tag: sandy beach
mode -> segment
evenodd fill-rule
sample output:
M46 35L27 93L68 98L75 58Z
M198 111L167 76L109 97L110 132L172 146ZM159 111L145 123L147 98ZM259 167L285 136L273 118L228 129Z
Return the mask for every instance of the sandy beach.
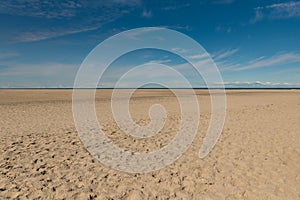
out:
M131 174L114 170L104 165L89 154L80 140L74 124L72 112L72 90L0 90L0 199L156 199L288 199L292 200L300 199L300 122L300 90L227 90L227 114L224 128L219 140L211 153L205 159L199 159L198 153L210 121L210 98L206 90L200 90L196 91L201 111L198 134L190 147L175 163L153 172ZM114 121L110 109L111 90L98 90L96 97L96 109L98 118L108 138L120 147L131 151L142 152L154 151L166 145L174 136L180 116L180 111L175 96L167 90L140 90L136 92L130 102L130 110L133 118L140 126L149 123L148 108L156 102L164 106L168 112L168 116L165 126L159 135L146 139L137 139L122 132Z

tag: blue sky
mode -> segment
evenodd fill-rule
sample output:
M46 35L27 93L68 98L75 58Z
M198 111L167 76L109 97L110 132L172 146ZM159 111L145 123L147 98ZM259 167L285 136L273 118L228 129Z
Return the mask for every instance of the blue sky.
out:
M0 3L0 87L72 87L77 70L84 59L93 48L108 37L129 29L143 27L164 27L176 30L189 36L201 44L215 61L222 75L225 85L229 87L247 86L288 87L300 86L300 1L294 1L266 0L262 1L234 0L213 0L209 1L201 0L193 1L175 0L171 1L115 0L102 0L98 1L76 0L49 1L33 0L8 0ZM151 62L157 60L170 66L177 65L182 61L174 56L156 51L144 50L120 59L114 63L116 69L142 62Z

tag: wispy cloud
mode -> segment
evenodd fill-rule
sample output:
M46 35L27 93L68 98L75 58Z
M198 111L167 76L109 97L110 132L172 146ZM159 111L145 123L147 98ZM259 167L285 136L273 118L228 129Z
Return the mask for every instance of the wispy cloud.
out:
M76 71L78 66L69 64L52 63L38 64L33 64L13 63L5 63L0 65L4 66L8 66L6 67L2 68L0 72L0 77L3 76L17 76L24 77L29 76L27 77L39 76L37 77L44 76L56 76L60 77L62 76L66 76L66 74L75 74ZM62 71L64 75L61 75Z
M122 34L123 37L132 39L137 40L143 39L142 38L144 34L145 34L159 30L161 28L154 27L150 27L152 28L144 28L134 31L124 32L126 33Z
M186 78L195 87L205 86L205 83L200 75L196 69L189 62L183 61L175 61L171 59L166 58L164 59L150 60L143 63L145 65L151 66L151 68L147 68L147 70L138 70L138 73L131 74L131 79L125 81L126 86L134 87L135 80L138 82L146 78L159 82L168 82L171 86L175 87L181 87L180 84L182 82L175 83L177 79L173 74L163 69L166 69L161 65L166 65L175 70L180 74ZM113 86L116 81L124 74L130 69L136 66L135 64L130 64L130 65L119 67L112 68L102 77L101 84L104 87ZM209 59L208 54L201 54L197 55L190 55L194 57L193 62L194 66L199 70L201 70L201 75L207 75L206 77L210 76L213 71L212 67L213 62ZM215 79L211 80L211 76L208 81L210 85Z
M160 27L172 29L177 30L184 30L189 31L193 29L189 26L187 25L182 25L176 24L178 25L163 25L158 27Z
M0 52L0 60L5 60L6 59L18 57L20 54L17 52Z
M228 70L226 69L231 69L235 67L239 67L239 65L235 63L229 62L231 56L237 53L240 50L237 48L233 48L235 49L229 49L220 51L216 53L212 54L212 58L213 58L218 67L220 67L220 70L223 71Z
M142 17L147 18L151 18L152 16L152 11L150 10L143 10L142 15Z
M214 29L218 32L219 32L223 33L221 32L227 33L228 33L228 34L232 32L232 27L231 26L219 25Z
M163 60L152 60L148 62L149 64L154 63L162 64L171 62L173 60L167 59Z
M183 48L177 47L173 48L172 47L171 51L177 53L184 53L188 52L188 50Z
M296 2L292 1L291 2L279 3L255 8L255 17L249 22L255 23L265 18L272 19L280 19L295 18L299 18L300 16L300 2Z
M228 57L236 53L236 51L237 53L239 49L237 48L233 49L231 49L224 51L222 51L213 55L213 58L216 60L220 60Z
M215 0L211 2L214 4L231 4L236 0Z
M79 28L81 27L68 28L68 29L61 27L60 29L59 27L53 30L49 30L29 32L24 32L20 35L18 35L14 38L16 41L23 42L32 42L44 40L58 37L80 33L86 32L89 31L96 30L102 26L97 24L96 25L89 27Z
M103 12L107 8L109 11L113 11L113 7L117 7L119 8L123 6L136 6L141 4L141 0L121 0L101 1L71 0L51 1L53 0L34 0L36 1L28 0L10 0L1 2L0 7L0 13L14 15L35 17L53 19L62 19L74 17L80 13L90 11L92 8L95 12L99 9L103 8Z
M223 85L228 88L233 87L238 87L251 88L268 87L296 87L300 85L285 82L281 83L279 82L261 81L230 81L228 82L216 82L215 85Z
M28 1L16 0L13 0L9 1L5 1L1 2L0 7L0 13L13 15L24 16L36 17L52 19L58 19L68 17L72 17L76 15L76 11L78 8L82 8L83 5L74 1L66 1L62 2L61 6L59 6L60 2L50 1L32 1L26 0Z
M62 36L72 34L94 30L101 28L105 24L112 22L140 6L142 1L138 0L131 0L93 1L80 0L76 1L66 0L58 1L46 1L38 0L34 1L26 0L13 0L9 1L5 1L0 4L0 14L8 14L12 16L24 16L25 22L22 26L15 34L12 34L12 40L19 42L29 42L43 40ZM30 23L33 17L36 23ZM48 22L52 26L45 26Z
M254 84L263 85L289 85L289 83L281 83L271 82L255 81L254 82L248 81L233 81L231 82L218 82L214 84L218 84L231 85L256 85Z
M263 19L264 17L263 11L262 7L257 7L259 8L255 8L255 17L249 21L252 23L255 23Z
M1 69L0 72L0 85L7 87L62 87L60 86L68 87L72 87L76 73L78 69L78 65L69 64L53 63L33 64L15 63L9 62L11 63L3 63L3 61L0 65Z
M141 5L142 1L140 0L113 0L110 2L114 3L126 5L132 6Z
M207 53L203 53L201 54L191 55L187 57L190 59L201 59L206 58L210 55Z
M300 61L300 54L298 53L291 52L283 53L281 52L269 57L267 56L261 56L257 58L254 59L241 62L232 61L228 62L225 60L219 59L221 60L214 60L218 63L217 64L221 71L239 71L255 69L259 68L263 68L281 66L294 63L299 63Z
M236 71L246 70L258 68L262 68L276 66L284 64L295 63L300 62L300 54L292 53L281 53L283 54L278 54L271 57L265 58L267 57L262 57L258 59L253 60L246 63L237 67L231 68L231 70Z
M168 11L172 11L188 7L192 4L186 3L184 4L177 4L163 7L160 9Z
M296 66L298 67L288 68L286 68L282 70L272 72L273 75L279 75L294 74L299 74L300 76L299 71L300 73L300 66ZM299 80L300 82L300 79Z

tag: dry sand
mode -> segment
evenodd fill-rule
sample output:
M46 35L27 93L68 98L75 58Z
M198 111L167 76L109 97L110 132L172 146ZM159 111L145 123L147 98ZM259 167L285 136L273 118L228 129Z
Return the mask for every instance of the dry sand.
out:
M212 152L204 159L198 159L198 152L207 129L210 117L210 105L209 97L206 91L196 91L200 103L201 117L199 131L191 147L174 163L160 170L145 174L130 174L116 171L105 166L91 156L84 148L77 134L73 120L71 98L72 90L0 90L0 199L12 198L19 199L155 199L300 199L300 120L300 90L293 90L259 90L236 90L227 92L227 115L225 125L221 137ZM177 100L170 92L161 90L141 90L132 98L130 107L134 120L144 126L149 121L147 109L154 103L160 103L165 106L168 111L168 117L165 127L159 135L148 139L137 139L122 132L114 122L109 109L110 90L98 91L96 107L98 117L108 137L120 147L135 151L146 152L156 150L167 144L175 134L180 117Z

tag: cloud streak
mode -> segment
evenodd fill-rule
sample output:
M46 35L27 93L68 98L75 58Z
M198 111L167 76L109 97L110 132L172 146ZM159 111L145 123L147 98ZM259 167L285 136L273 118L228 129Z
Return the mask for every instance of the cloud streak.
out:
M264 18L273 19L279 19L296 18L300 18L300 2L296 2L292 1L291 2L279 3L255 8L255 15L254 19L250 20L250 22L255 23L264 19Z
M69 35L86 32L89 31L96 30L102 26L100 24L94 26L82 28L78 27L71 28L67 29L63 28L57 28L53 30L49 30L29 32L25 32L20 35L19 35L14 38L16 41L23 42L33 42L38 41L60 37L67 35Z
M38 64L32 64L12 63L3 63L5 64L1 64L2 68L0 72L0 77L10 76L23 77L46 77L50 78L51 76L56 77L66 77L66 74L70 74L75 75L75 74L77 70L78 66L69 64L52 63Z
M254 69L259 68L271 67L280 65L284 64L295 63L300 62L300 54L292 53L284 53L282 54L278 54L269 58L261 57L258 59L254 59L256 60L249 61L245 64L241 65L239 65L236 67L229 69L233 71L238 71Z
M16 52L0 52L0 60L3 60L13 58L18 57L20 54Z
M103 11L107 9L111 11L113 7L133 7L141 4L140 0L132 0L124 1L126 0L97 1L75 0L63 0L59 1L45 0L34 0L36 1L28 0L10 0L1 2L0 7L0 13L14 15L35 17L47 19L61 19L70 18L74 17L83 12L85 13L89 11L93 12L97 11L103 7Z
M221 52L214 55L213 54L213 58L216 60L219 60L229 57L238 52L239 49L235 48L236 49L232 49Z
M163 7L160 9L167 11L172 11L184 8L191 6L192 5L188 3L182 4L177 4L176 2L176 4Z
M13 0L9 1L5 1L0 4L0 14L7 14L11 16L20 16L24 17L24 23L22 25L12 36L13 41L20 42L30 42L43 40L51 38L60 37L66 35L84 32L98 29L106 24L114 21L133 10L139 7L141 4L140 0L128 0L130 1L119 0L89 1L83 0L71 1L73 0L51 1L46 1L38 0L34 1L24 0ZM33 19L35 23L31 23ZM49 26L45 26L45 24L49 24Z
M228 82L217 82L215 83L215 87L217 87L224 84L225 88L299 88L300 86L299 84L283 82L279 82L261 81L230 81Z
M151 18L152 16L152 11L150 10L143 10L142 15L142 17L147 18Z
M230 4L234 3L235 0L215 0L211 2L214 4Z

